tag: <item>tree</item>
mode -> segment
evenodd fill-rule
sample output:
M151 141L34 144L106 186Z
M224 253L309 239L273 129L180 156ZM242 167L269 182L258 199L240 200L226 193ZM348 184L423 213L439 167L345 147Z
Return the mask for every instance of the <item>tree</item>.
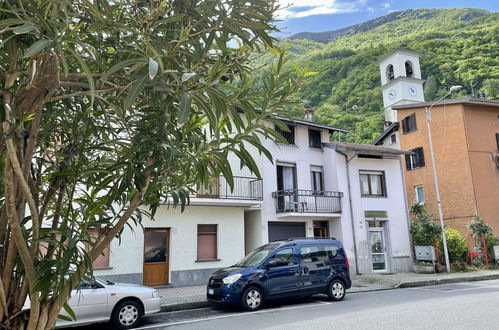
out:
M308 72L297 68L293 76L282 68L288 57L278 48L272 48L273 15L279 6L272 0L226 0L140 1L76 0L16 1L6 0L0 4L0 77L2 104L0 108L0 191L0 328L51 329L73 288L78 287L80 279L92 277L92 262L114 238L119 236L125 225L140 225L141 218L154 213L161 201L170 201L175 205L186 206L194 184L208 184L210 178L221 173L232 183L232 172L226 156L232 152L240 158L241 166L247 166L258 175L258 168L244 146L253 145L268 156L259 139L276 134L267 126L284 107L296 103L292 97ZM262 89L255 89L251 77L252 53L269 49L277 58L267 67ZM31 305L29 310L22 310L28 296ZM98 237L91 237L89 230L97 229Z
M424 87L424 92L425 98L429 101L436 100L438 99L437 94L438 96L438 83L436 77L432 75L428 76L428 77Z

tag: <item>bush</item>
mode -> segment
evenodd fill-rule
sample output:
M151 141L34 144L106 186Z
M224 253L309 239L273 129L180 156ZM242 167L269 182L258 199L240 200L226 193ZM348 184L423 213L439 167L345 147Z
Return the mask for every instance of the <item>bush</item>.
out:
M482 240L482 236L485 236L486 244L488 248L497 244L496 239L493 234L492 228L478 215L474 215L473 220L468 223L468 228L470 231L470 235L474 238L476 243L480 250L484 251L483 243Z
M447 242L447 246L449 257L450 263L458 263L466 261L467 249L467 242L466 238L461 235L459 231L450 227L446 227L445 231ZM442 239L440 237L439 242L439 251L440 255L444 256L443 249Z
M413 245L434 246L435 241L440 235L441 229L438 223L432 219L432 215L427 211L423 205L419 204L412 204L410 212L413 216L413 220L411 220L411 227L410 231L412 239Z

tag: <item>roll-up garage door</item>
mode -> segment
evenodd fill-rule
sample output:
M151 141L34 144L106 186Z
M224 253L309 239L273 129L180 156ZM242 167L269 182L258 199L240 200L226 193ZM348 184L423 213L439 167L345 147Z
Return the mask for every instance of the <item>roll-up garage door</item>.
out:
M280 240L285 240L291 238L302 237L306 237L305 230L305 222L268 222L269 242Z

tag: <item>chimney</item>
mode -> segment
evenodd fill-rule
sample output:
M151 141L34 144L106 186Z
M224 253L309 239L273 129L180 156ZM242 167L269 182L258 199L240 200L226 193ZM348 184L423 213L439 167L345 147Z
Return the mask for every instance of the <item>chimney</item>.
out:
M305 108L304 111L305 116L305 120L312 122L314 121L314 115L315 109L313 108Z

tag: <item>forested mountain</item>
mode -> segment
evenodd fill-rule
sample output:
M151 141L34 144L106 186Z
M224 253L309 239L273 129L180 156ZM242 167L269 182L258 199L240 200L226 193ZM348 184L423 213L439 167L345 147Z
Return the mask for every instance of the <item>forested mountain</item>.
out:
M311 78L309 85L302 89L300 97L304 100L305 105L317 108L316 121L345 128L350 131L347 137L349 141L369 143L383 131L383 106L380 88L380 76L377 61L380 57L395 48L409 48L423 53L420 59L423 78L427 80L425 87L426 100L430 101L444 94L451 85L464 85L463 91L452 97L465 97L482 90L490 98L499 98L499 14L479 9L418 9L391 13L383 17L337 31L318 33L301 33L292 37L306 38L311 40L289 39L281 39L279 44L288 46L295 61L302 66L308 66L310 71L319 72ZM302 118L301 109L289 109L293 117ZM268 59L264 56L258 60L264 63ZM334 40L324 45L325 40Z

